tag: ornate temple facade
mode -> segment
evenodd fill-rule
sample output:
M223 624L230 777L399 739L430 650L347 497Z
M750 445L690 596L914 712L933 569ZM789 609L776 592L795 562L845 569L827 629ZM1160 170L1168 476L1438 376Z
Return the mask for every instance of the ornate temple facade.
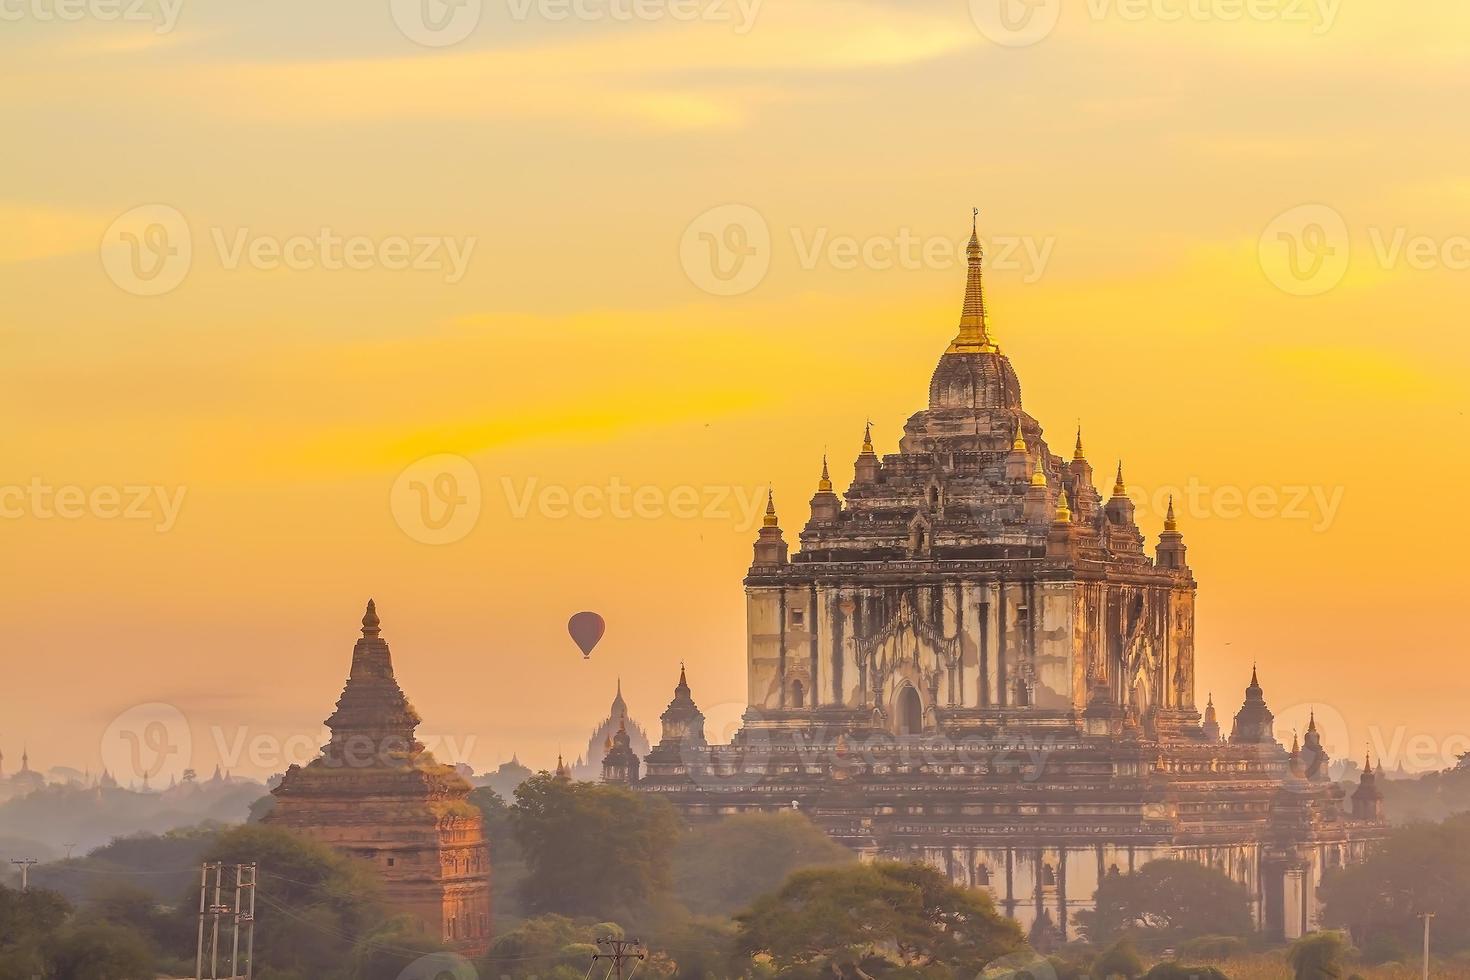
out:
M1100 492L1079 432L1069 455L1054 452L1023 403L1018 376L990 330L984 289L982 246L973 234L960 326L931 376L927 407L908 418L895 453L879 456L867 431L847 490L839 497L825 463L793 555L771 499L747 576L748 711L731 745L711 745L682 670L659 742L627 781L668 798L693 819L747 810L798 809L863 856L921 860L992 894L998 907L1028 926L1044 916L1070 937L1102 878L1165 857L1209 863L1249 888L1259 926L1289 939L1317 926L1317 886L1326 870L1358 859L1385 828L1369 789L1349 807L1327 774L1328 760L1313 725L1306 748L1278 744L1262 688L1253 675L1229 738L1222 737L1212 702L1202 716L1196 704L1194 626L1196 584L1172 505L1153 549L1147 549L1119 464L1108 493Z
M490 862L480 811L467 800L472 786L450 766L438 764L414 736L420 718L396 682L388 644L382 637L374 602L369 601L352 657L351 671L335 711L326 722L332 739L306 767L292 765L274 792L275 805L264 820L320 841L371 864L383 881L389 904L415 917L425 934L469 956L486 951L491 933Z

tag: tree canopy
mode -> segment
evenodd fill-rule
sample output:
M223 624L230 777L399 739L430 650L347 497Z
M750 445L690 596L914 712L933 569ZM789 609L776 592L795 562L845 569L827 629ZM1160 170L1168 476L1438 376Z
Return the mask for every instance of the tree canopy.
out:
M996 914L986 893L957 886L936 870L916 864L879 862L796 871L777 892L763 896L737 918L737 948L744 954L768 959L780 974L796 977L832 976L852 979L914 970L936 976L973 977L992 959L1024 949L1024 940L1016 924Z
M1133 873L1108 875L1102 880L1095 894L1095 909L1078 912L1078 925L1091 942L1102 943L1129 932L1143 939L1174 942L1206 935L1246 936L1253 931L1249 891L1214 868L1188 861L1162 860L1149 862Z
M1380 943L1415 950L1422 930L1421 913L1435 913L1432 941L1437 952L1453 953L1470 947L1470 812L1436 824L1414 824L1394 830L1363 862L1329 874L1323 882L1324 920L1331 926L1347 928L1365 949Z
M776 813L748 813L729 816L713 823L698 825L682 838L674 856L676 895L695 914L728 915L747 906L760 895L776 890L791 872L807 867L840 864L856 861L855 853L832 840L803 814L787 810Z
M672 855L682 825L668 802L615 785L560 781L543 773L523 782L516 792L516 804L511 810L511 822L528 870L521 893L530 912L614 918L646 906L672 887Z
M1288 951L1288 962L1293 971L1294 980L1338 980L1347 976L1346 963L1351 949L1350 945L1340 933L1330 932L1317 932L1297 940Z
M406 946L396 929L389 940L373 935L388 927L391 917L383 906L380 882L365 863L346 857L327 846L270 825L245 824L221 835L204 859L228 864L256 862L261 870L257 904L256 973L274 972L278 977L308 980L353 976L353 964L364 959L362 944L386 950L400 970L407 961L438 948L431 943ZM197 907L197 885L180 899L181 915Z

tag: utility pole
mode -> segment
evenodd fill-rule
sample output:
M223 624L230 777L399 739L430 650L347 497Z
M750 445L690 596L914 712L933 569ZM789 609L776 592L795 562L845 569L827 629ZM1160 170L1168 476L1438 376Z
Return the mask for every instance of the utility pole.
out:
M624 980L624 962L629 960L641 962L648 956L637 939L613 939L609 938L596 940L598 946L608 948L610 952L593 954L593 963L603 960L611 960L610 974L615 974L616 980ZM627 975L631 976L632 970Z
M230 977L234 978L243 976L244 980L250 980L253 972L253 951L255 924L255 900L257 864L252 863L236 865L236 889ZM246 926L247 938L246 956L243 975L239 970L238 963L240 940L240 931L242 924Z
M250 978L253 973L253 954L255 927L257 865L253 863L232 865L235 874L233 904L223 901L226 867L222 862L202 864L196 952L195 980L223 980L219 972L221 918L229 917L231 927L231 948L229 954L229 978ZM245 931L246 945L244 973L240 972L240 942L242 925ZM209 950L208 974L204 973L206 944ZM206 923L209 937L206 942Z
M1430 950L1430 922L1436 913L1422 913L1421 917L1424 923L1423 940L1423 957L1422 972L1423 980L1428 980L1429 976Z
M21 868L22 886L22 892L28 892L28 878L29 868L38 863L37 859L28 858L26 859L15 859L10 862Z

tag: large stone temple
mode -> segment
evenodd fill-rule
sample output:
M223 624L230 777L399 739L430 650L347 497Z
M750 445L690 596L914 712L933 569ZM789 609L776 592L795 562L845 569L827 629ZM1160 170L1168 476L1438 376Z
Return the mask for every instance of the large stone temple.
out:
M1314 725L1290 752L1276 741L1262 686L1253 675L1229 736L1223 737L1211 703L1201 717L1195 690L1194 610L1196 585L1172 505L1150 554L1119 464L1107 494L1099 491L1079 432L1070 455L1055 453L1023 404L1019 379L988 323L979 235L972 235L960 325L930 379L927 407L908 418L896 452L879 456L867 432L845 493L838 495L825 462L793 555L771 500L747 576L748 711L731 745L710 745L684 673L642 770L617 763L606 772L669 799L693 820L747 810L798 809L863 856L921 860L992 894L998 907L1028 928L1043 917L1070 937L1102 878L1164 857L1211 864L1248 887L1259 926L1290 939L1318 925L1318 886L1326 870L1358 859L1385 827L1371 773L1349 805L1327 774L1328 760Z
M374 602L369 601L353 652L349 677L332 716L326 722L332 736L317 758L304 767L292 765L274 791L275 804L264 820L321 841L371 864L384 883L386 900L395 910L412 915L426 935L470 956L487 950L491 931L490 857L479 809L467 800L472 786L450 766L438 764L414 736L420 718L396 682L388 643L383 639Z

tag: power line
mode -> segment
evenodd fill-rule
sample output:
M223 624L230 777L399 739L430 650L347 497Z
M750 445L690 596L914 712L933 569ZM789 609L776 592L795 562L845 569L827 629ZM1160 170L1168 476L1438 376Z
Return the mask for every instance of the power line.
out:
M22 886L22 892L28 892L28 885L29 871L30 867L39 863L37 859L31 858L24 859L13 859L11 863L21 868Z
M632 974L648 956L638 939L625 939L605 938L596 940L597 946L610 948L611 952L593 954L593 965L602 960L608 960L611 964L611 973L615 973L617 980L624 980L623 965L626 960L634 961L633 969L629 972L627 980L631 980Z

